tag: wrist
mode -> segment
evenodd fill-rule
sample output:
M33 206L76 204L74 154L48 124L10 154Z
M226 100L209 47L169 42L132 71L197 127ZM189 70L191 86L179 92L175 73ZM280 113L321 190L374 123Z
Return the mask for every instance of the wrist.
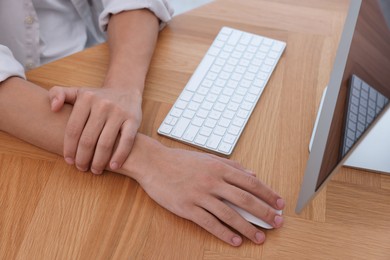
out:
M102 87L105 88L117 89L131 92L133 96L134 94L139 97L142 98L145 81L145 77L138 76L134 76L130 73L125 74L125 72L121 72L117 71L114 75L113 73L108 73L106 77Z
M145 135L138 133L135 140L133 148L129 156L122 166L122 167L118 172L129 177L135 179L142 187L142 183L147 182L149 178L152 178L152 173L157 172L158 165L162 155L164 154L165 150L169 149L157 141Z

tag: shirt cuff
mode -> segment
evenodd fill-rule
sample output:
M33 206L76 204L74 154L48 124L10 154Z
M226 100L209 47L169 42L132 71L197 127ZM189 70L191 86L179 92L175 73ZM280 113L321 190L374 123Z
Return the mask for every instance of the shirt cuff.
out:
M3 45L0 45L0 82L1 82L12 76L17 76L26 79L26 78L23 66L15 59L10 49Z
M170 19L171 21L174 11L173 9L167 0L135 0L131 1L119 0L103 0L104 8L103 12L99 15L99 24L100 28L103 32L106 31L110 16L110 15L119 13L123 11L135 10L140 9L148 9L155 14L155 15L160 21L160 30L165 27L166 24Z

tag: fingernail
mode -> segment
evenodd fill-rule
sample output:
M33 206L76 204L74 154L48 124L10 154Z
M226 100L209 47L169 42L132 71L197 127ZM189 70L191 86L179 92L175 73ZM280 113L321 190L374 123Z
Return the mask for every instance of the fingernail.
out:
M73 165L74 164L74 160L72 158L68 157L65 158L66 163L70 164L68 165Z
M91 170L93 174L98 175L99 175L103 172L102 171L98 170L92 168Z
M119 167L118 163L116 162L111 162L110 164L110 168L113 170L117 170Z
M264 233L260 232L257 232L255 235L256 240L259 244L260 243L264 242L265 238L265 237Z
M80 171L85 172L89 169L87 168L83 168L79 166L76 165L76 168Z
M277 215L276 215L274 219L274 221L275 227L279 227L281 226L283 222L283 218L281 216Z
M233 245L237 246L241 244L242 240L240 237L236 236L232 238L232 241Z
M278 208L279 209L283 209L285 205L285 203L283 199L278 199L276 203Z

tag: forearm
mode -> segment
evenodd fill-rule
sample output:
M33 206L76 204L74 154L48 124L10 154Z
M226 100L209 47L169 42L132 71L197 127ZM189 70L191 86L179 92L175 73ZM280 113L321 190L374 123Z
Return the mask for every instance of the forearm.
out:
M65 128L72 110L72 106L66 104L60 111L55 113L51 111L49 102L48 91L32 83L19 78L14 77L7 80L0 84L0 130L7 132L27 142L54 153L63 155L63 149ZM137 134L136 140L131 153L120 171L120 173L136 179L137 180L141 177L143 166L136 158L147 156L147 152L145 152L145 147L149 148L153 147L154 150L159 149L162 145L150 138L140 134Z
M263 184L254 176L237 163L211 155L183 150L167 148L151 138L138 133L131 152L121 168L117 172L135 179L152 198L163 207L180 216L191 220L229 244L236 246L241 245L242 239L238 234L226 226L230 226L256 243L264 243L264 233L245 220L231 208L223 202L225 200L244 209L277 228L281 226L283 220L274 209L283 209L284 201L274 192ZM22 79L13 77L0 84L0 130L5 131L23 140L50 151L61 155L63 151L65 128L73 108L66 104L60 112L53 113L50 108L48 91Z
M133 93L136 91L142 95L145 79L154 50L156 44L159 28L159 20L149 11L144 9L142 10L127 11L111 16L108 26L108 40L110 51L110 56L109 67L104 84L107 87L123 87L131 89Z

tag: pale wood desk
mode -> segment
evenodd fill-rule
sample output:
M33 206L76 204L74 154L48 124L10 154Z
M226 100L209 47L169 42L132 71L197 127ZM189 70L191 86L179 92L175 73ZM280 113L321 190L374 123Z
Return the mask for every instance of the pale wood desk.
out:
M161 34L146 86L142 132L170 146L194 149L157 135L155 131L222 25L226 25L287 41L287 48L242 137L232 158L257 172L257 176L274 188L286 199L285 226L281 229L267 232L267 242L259 247L246 240L240 248L234 248L221 242L193 223L175 216L153 202L133 180L110 172L99 177L79 172L74 168L66 165L62 158L32 146L0 132L0 259L245 259L390 259L390 177L353 170L343 169L327 186L301 216L295 215L294 209L308 154L308 143L322 91L327 84L348 5L347 0L240 0L221 0L176 18ZM34 70L27 74L29 79L48 88L56 84L67 85L100 86L107 64L107 47L102 45Z

